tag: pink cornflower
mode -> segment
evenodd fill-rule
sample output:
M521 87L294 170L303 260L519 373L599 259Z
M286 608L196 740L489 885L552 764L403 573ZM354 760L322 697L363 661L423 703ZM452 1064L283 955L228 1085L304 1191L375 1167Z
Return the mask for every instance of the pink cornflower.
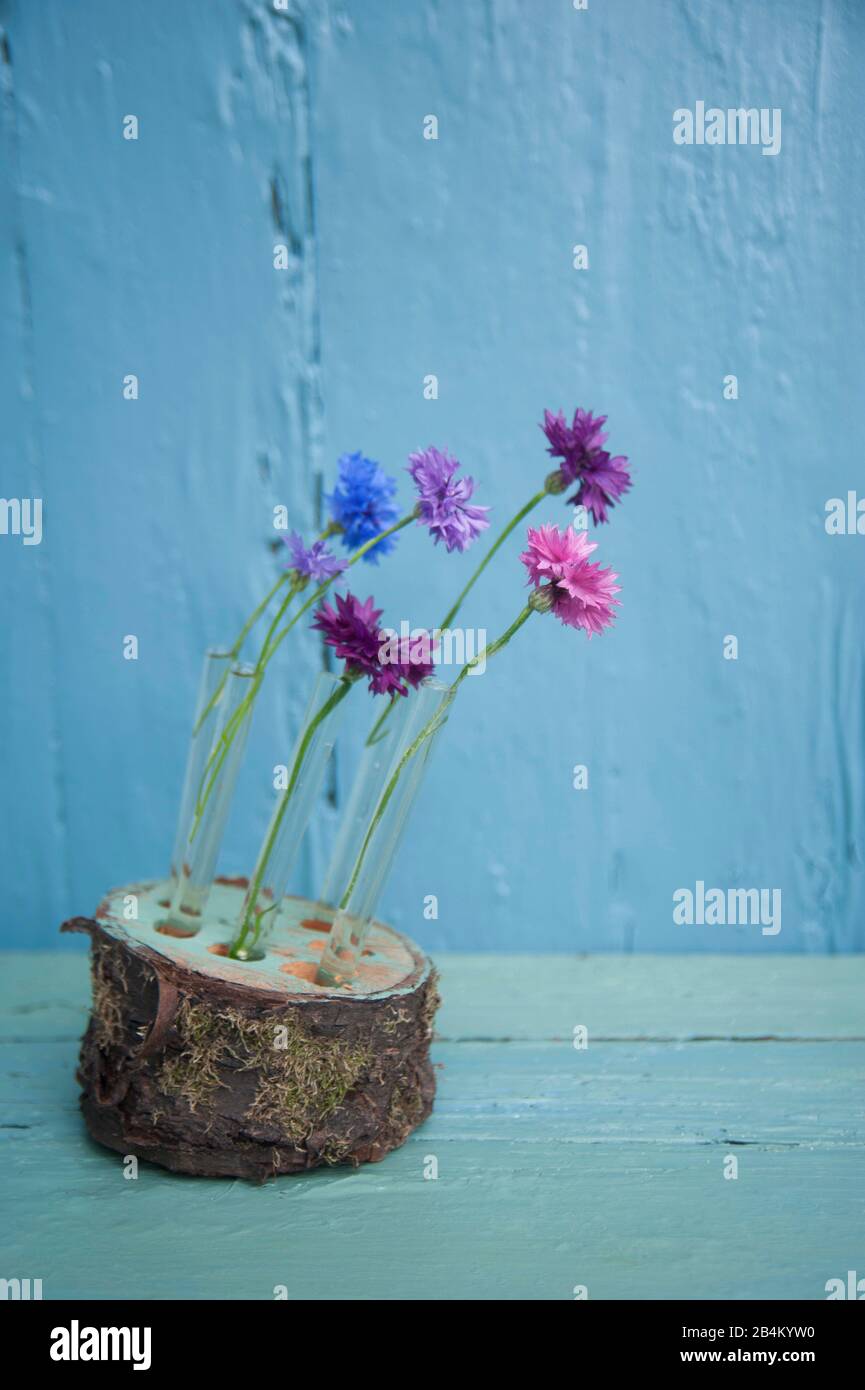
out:
M589 638L612 624L619 601L615 596L621 589L615 582L619 575L589 560L589 555L597 548L597 544L589 541L585 533L568 528L561 530L552 523L536 528L528 528L528 548L520 557L528 572L528 582L534 585L538 595L535 605L541 612L550 609L566 625L585 630Z

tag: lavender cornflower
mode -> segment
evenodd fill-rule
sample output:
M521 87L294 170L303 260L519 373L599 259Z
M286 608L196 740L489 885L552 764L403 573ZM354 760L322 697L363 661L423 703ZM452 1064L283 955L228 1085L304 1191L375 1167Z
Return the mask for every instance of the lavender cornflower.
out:
M305 546L299 534L292 532L287 536L283 535L281 539L288 549L289 555L284 567L303 579L319 584L332 579L347 568L349 562L336 558L323 540L317 540L309 547Z
M436 542L444 541L448 552L465 550L489 524L485 514L490 508L469 503L475 487L471 477L456 479L455 475L461 464L446 452L431 446L425 450L409 455L409 471L417 487L419 495L418 516L422 524L426 525Z

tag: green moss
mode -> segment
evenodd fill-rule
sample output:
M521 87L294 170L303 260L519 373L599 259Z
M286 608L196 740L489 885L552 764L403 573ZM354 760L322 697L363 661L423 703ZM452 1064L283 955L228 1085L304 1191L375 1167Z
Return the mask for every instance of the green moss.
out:
M223 1049L216 1025L216 1016L185 998L181 1001L175 1024L183 1044L182 1051L165 1055L157 1079L158 1086L166 1095L179 1097L185 1100L193 1111L206 1103L215 1089L221 1085L218 1073L218 1065Z
M400 1143L420 1122L424 1106L423 1097L417 1089L410 1087L396 1087L391 1097L387 1115L387 1134Z
M422 1017L426 1026L427 1036L431 1039L434 1033L434 1023L435 1015L441 1003L441 998L437 988L439 976L434 967L431 971L422 1009Z
M110 951L95 941L91 954L92 1017L95 1044L103 1053L120 1044L124 1035L124 994L127 988L118 953ZM112 973L111 966L112 960L117 974Z
M374 1060L370 1048L312 1035L303 1028L295 1010L252 1019L230 1008L217 1013L202 1005L183 999L175 1022L183 1050L164 1059L157 1082L163 1093L184 1098L193 1110L205 1104L223 1083L219 1071L226 1067L259 1073L259 1080L246 1116L252 1121L278 1123L290 1138L300 1142L337 1108Z
M328 1140L321 1152L321 1159L327 1166L335 1166L343 1163L353 1147L353 1140Z

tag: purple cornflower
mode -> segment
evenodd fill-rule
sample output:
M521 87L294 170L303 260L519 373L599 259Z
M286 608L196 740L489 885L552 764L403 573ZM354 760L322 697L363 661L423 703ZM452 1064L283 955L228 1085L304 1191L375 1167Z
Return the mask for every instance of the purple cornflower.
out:
M489 524L485 514L490 508L469 503L475 487L471 477L456 479L455 474L461 464L444 452L431 446L425 450L409 455L409 471L417 487L419 495L418 516L422 524L426 525L436 542L444 541L448 552L465 550Z
M334 607L323 601L314 617L312 626L324 634L324 640L346 664L346 674L353 679L368 677L370 693L407 696L407 684L414 686L433 671L431 663L388 660L387 636L379 630L381 610L375 608L372 596L362 603L350 592L344 596L336 595Z
M594 417L591 413L578 408L574 414L572 424L568 425L563 411L555 415L546 409L541 427L548 440L550 454L561 460L556 487L547 486L549 491L562 491L573 482L579 482L579 489L568 501L577 505L583 505L591 512L595 525L608 521L607 508L613 506L632 485L626 456L613 457L603 448L608 436L603 430L607 417Z
M299 576L317 583L323 583L333 578L347 568L348 562L335 557L323 540L317 540L309 547L305 546L299 534L292 532L287 536L283 535L281 539L288 549L289 557L284 567L295 572Z
M343 544L352 551L386 530L398 519L398 512L392 501L397 489L396 481L385 474L379 464L358 451L352 454L345 454L338 460L339 480L333 492L328 498L332 519L341 528ZM381 555L389 553L397 542L395 536L388 536L364 554L363 560L376 564Z

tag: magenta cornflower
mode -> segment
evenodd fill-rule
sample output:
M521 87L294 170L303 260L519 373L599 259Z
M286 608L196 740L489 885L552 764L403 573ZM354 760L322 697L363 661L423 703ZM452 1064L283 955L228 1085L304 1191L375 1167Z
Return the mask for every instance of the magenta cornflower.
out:
M607 508L612 508L632 485L626 456L613 457L603 447L608 437L603 429L607 416L596 417L578 407L569 426L562 411L555 414L546 409L541 427L548 440L548 452L560 461L560 487L551 490L562 490L574 482L579 482L578 491L567 500L576 505L583 505L591 512L595 525L608 521Z
M335 608L323 601L315 615L312 626L323 633L325 642L332 647L337 657L346 662L346 673L351 679L368 678L370 693L406 696L408 684L414 687L433 671L432 662L423 659L429 652L428 646L420 650L415 647L399 654L401 659L392 660L390 656L390 638L379 627L382 609L376 609L372 596L363 602L350 593L335 596Z
M436 542L444 541L448 552L464 551L489 524L486 515L490 508L470 503L475 488L471 477L455 478L460 463L446 452L431 446L424 450L409 455L409 471L418 489L418 517L422 524L426 525Z
M337 559L323 540L317 540L309 547L305 546L301 537L293 531L287 536L280 537L290 553L284 567L295 572L299 577L321 583L328 581L346 569L349 561Z
M589 638L614 622L614 609L620 602L615 596L621 589L614 581L620 576L587 558L598 546L583 533L549 524L536 528L528 528L528 548L520 557L528 572L528 580L542 596L535 605L542 611L548 606L564 624L585 630Z
M379 633L382 645L379 650L380 660L389 664L396 670L400 678L414 689L426 678L434 674L435 668L433 658L436 653L436 640L430 632L418 628L400 636L395 631L386 629Z

